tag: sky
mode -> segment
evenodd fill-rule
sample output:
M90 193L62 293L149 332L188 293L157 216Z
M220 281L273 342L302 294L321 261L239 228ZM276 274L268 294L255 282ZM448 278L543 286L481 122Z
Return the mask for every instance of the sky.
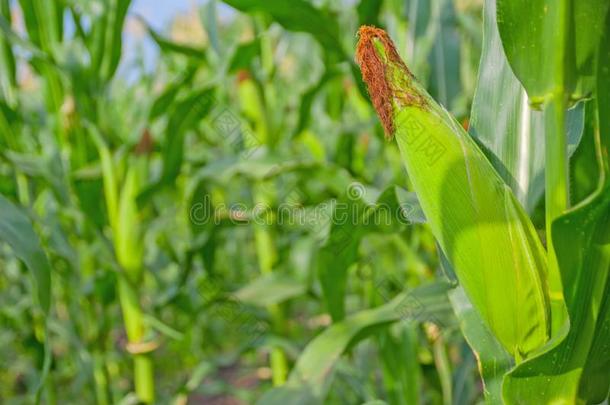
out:
M197 12L202 5L207 4L209 0L132 0L128 14L128 19L137 16L141 16L155 30L162 33L166 33L169 28L172 21L176 16L186 14L190 12ZM125 76L129 80L136 80L137 78L130 66L133 62L133 58L128 57L134 54L134 50L139 47L143 52L145 67L150 71L154 68L157 58L159 52L157 47L152 40L145 35L134 35L130 33L129 24L127 20L123 38L124 42L123 55L123 60L118 73ZM224 19L231 16L234 11L230 7L217 0L217 11L219 19Z
M195 7L194 6L203 4L205 0L133 0L130 9L130 14L140 15L145 18L148 23L157 30L160 30L167 27L173 18L178 14L187 12Z
M135 59L128 55L134 55L134 51L139 47L143 53L145 67L149 71L153 70L159 52L155 44L146 36L135 35L133 30L129 29L130 23L130 18L133 22L133 17L138 16L143 17L146 22L154 29L159 32L165 32L169 27L171 22L177 15L184 14L196 9L197 6L202 4L207 0L133 0L128 11L128 18L123 36L123 58L117 74L125 76L130 81L137 80L137 75L131 67Z

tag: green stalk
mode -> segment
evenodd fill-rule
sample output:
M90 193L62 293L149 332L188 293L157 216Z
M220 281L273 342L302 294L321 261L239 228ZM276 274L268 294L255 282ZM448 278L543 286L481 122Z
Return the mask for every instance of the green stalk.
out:
M552 223L567 210L569 203L567 136L565 128L565 113L567 105L566 89L567 67L567 55L569 44L569 21L568 16L570 8L567 1L558 1L556 12L558 16L556 38L557 44L552 74L556 87L545 109L545 224L547 249L549 301L551 312L551 336L555 335L561 328L568 317L563 294L562 282L554 246L552 240Z
M402 335L402 344L405 355L404 356L404 376L403 389L405 401L409 405L419 404L421 400L419 393L421 380L421 371L418 359L417 325L410 323L403 328Z
M551 229L553 221L565 212L568 207L569 196L568 181L568 163L567 144L565 126L565 106L564 95L561 91L548 105L545 112L545 208L545 213L549 274L548 279L551 310L551 330L553 335L561 328L567 317L563 296L563 289L557 260L551 237Z
M129 343L128 351L133 355L134 367L134 382L136 394L141 402L146 403L154 403L154 377L152 360L147 345L144 344L143 340L145 333L145 328L142 310L139 303L139 295L136 287L128 279L126 275L120 275L118 284L119 290L119 297L124 319L125 327Z
M264 224L257 224L254 231L255 243L260 270L263 275L270 275L273 271L273 266L277 258L277 254L272 233L269 228L271 219L266 216ZM272 381L274 386L278 386L283 385L286 381L288 370L288 362L284 352L280 347L276 346L272 348L270 355L270 365L272 372ZM282 334L285 330L285 319L281 305L274 304L267 307L271 316L272 326L275 333ZM265 194L261 188L262 184L257 184L254 191L255 195L255 202L262 203L266 206L271 200L271 196Z
M154 374L151 353L155 348L154 342L144 342L147 332L139 297L139 288L143 275L143 245L140 227L141 218L136 202L136 198L140 190L140 178L147 170L146 157L136 157L129 167L119 196L117 179L111 154L98 131L94 126L86 124L98 149L103 175L104 191L110 227L112 229L115 254L122 271L119 276L118 283L118 293L126 331L129 343L128 350L133 355L134 367L134 380L135 390L139 400L144 403L154 403Z
M57 396L55 379L54 375L51 373L49 373L46 380L45 385L45 403L49 405L57 405Z
M108 377L107 372L105 367L104 356L102 351L96 351L93 355L94 367L93 374L95 386L95 393L96 401L98 405L110 405L112 402L110 398L110 392L108 382Z
M251 148L257 148L264 145L271 149L275 146L275 141L269 123L268 104L275 105L274 87L262 85L248 76L240 82L238 87L242 110L243 114L254 123L257 140L254 144L250 145ZM254 228L254 236L260 271L264 276L273 273L273 267L277 259L277 252L271 228L274 219L267 216L264 224L257 224ZM272 381L274 386L283 385L286 381L288 370L288 361L281 347L274 346L270 354L270 367L272 371ZM273 206L276 198L273 186L262 182L255 185L253 190L255 203L262 204L266 207ZM261 45L263 52L262 59L267 81L270 81L273 74L273 48L268 34L261 34ZM270 315L274 333L285 334L287 327L282 307L278 305L272 305L267 308ZM256 25L258 31L263 31L265 23L259 18Z
M139 212L136 202L136 198L140 188L140 174L145 171L146 161L137 157L128 170L121 193L114 232L115 249L118 261L124 271L119 278L119 296L123 313L125 326L129 342L128 351L133 355L134 363L134 381L136 393L141 402L154 403L154 378L152 361L150 353L154 348L153 342L144 342L146 331L139 299L139 286L142 280L143 272L143 246L141 238Z
M443 395L443 405L450 405L453 403L452 384L452 376L450 364L447 354L443 338L439 336L433 341L433 349L434 357Z
M417 352L418 345L417 338L417 325L413 321L399 325L400 330L395 339L390 330L380 334L378 341L381 357L383 369L383 381L388 398L388 402L397 405L415 405L421 403L419 396L421 370L419 366Z

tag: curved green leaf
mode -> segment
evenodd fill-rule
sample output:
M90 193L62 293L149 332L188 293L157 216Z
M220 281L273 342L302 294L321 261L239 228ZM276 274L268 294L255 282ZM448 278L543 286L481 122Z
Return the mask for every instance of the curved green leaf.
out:
M491 154L490 159L496 169L513 191L528 213L532 212L544 192L544 169L545 165L544 130L544 113L531 109L524 89L511 70L503 50L496 22L496 0L486 0L484 10L484 18L483 47L477 81L477 87L472 106L469 133L478 139ZM580 105L567 113L568 151L571 154L579 143L582 135L584 118L584 108Z
M292 0L289 2L282 0L268 0L263 2L256 0L222 0L227 4L241 11L249 13L262 12L269 14L272 18L285 28L292 31L297 31L309 33L320 43L323 48L334 52L340 55L344 55L344 51L339 39L339 28L337 20L322 10L316 8L306 1L302 0Z
M303 282L285 274L275 272L270 274L262 276L255 280L251 283L241 288L235 293L235 297L243 302L263 307L269 306L274 304L278 304L289 299L305 294L307 287Z
M40 244L38 236L34 230L31 222L27 215L20 208L4 197L0 195L0 239L9 244L18 258L24 262L33 275L35 296L35 301L46 315L50 308L51 282L51 268L46 255Z
M419 315L419 319L436 319L432 314L439 311L446 311L449 307L446 294L451 285L444 283L434 283L416 288L409 292L402 293L385 305L372 309L361 311L331 326L309 343L300 356L292 371L286 384L282 387L269 391L258 401L257 405L273 405L287 402L279 402L297 394L301 404L322 404L332 382L335 365L345 351L367 335L373 328L385 325L401 320L404 315L414 310L423 310Z
M455 312L456 316L459 320L461 329L469 345L476 354L477 361L484 386L484 393L487 403L492 404L500 404L502 401L502 384L505 373L509 371L513 364L513 359L502 347L491 332L486 326L468 299L461 287L458 287L450 292L449 297Z
M206 61L206 54L205 49L178 43L164 37L153 29L142 16L138 16L139 21L145 26L150 36L163 52L174 53L186 56L201 61Z
M338 201L332 213L332 219L329 236L325 243L318 252L316 258L316 268L328 309L334 321L342 320L345 315L345 298L348 272L349 268L358 259L358 248L363 237L369 232L398 232L406 223L417 222L422 222L423 216L417 200L413 195L395 186L388 187L374 203L367 203L364 198L366 191L363 186L359 185L362 189L348 187L347 191Z
M104 43L104 58L101 65L103 77L107 80L111 79L115 74L122 56L123 42L122 36L123 32L123 28L127 14L128 9L132 0L110 0L109 17L109 23L106 28Z
M506 376L504 386L504 397L508 404L533 403L577 403L580 378L594 337L596 324L600 308L604 299L604 291L610 269L610 186L598 192L596 197L588 203L559 218L553 225L553 241L556 245L558 258L570 320L569 330L563 340L555 339L538 355L522 363Z
M162 148L163 162L163 167L161 177L157 182L147 187L138 197L138 205L149 199L159 189L172 183L179 174L181 169L184 156L184 139L188 131L193 129L212 109L215 105L214 93L214 89L208 88L194 90L182 99L176 102L166 126L166 138Z
M610 149L610 119L605 110L609 102L610 74L607 68L610 57L610 46L607 40L602 43L598 61L598 128L587 135L594 137L600 182L595 194L577 207L553 222L552 234L562 279L563 290L569 314L569 329L552 341L536 356L519 365L505 378L504 391L505 399L510 403L521 403L525 400L540 403L554 403L601 402L607 397L610 380L607 367L610 363L610 350L608 346L610 319L608 299L610 276L610 172L608 156Z
M590 88L577 89L577 82L585 76L593 75L591 62L603 31L604 23L609 4L607 0L498 0L498 25L505 52L513 70L525 88L533 104L541 104L561 93L565 92L575 98L580 98L590 92Z
M610 386L610 346L607 342L610 342L610 270L606 282L606 286L597 322L595 335L582 376L579 396L595 402L602 402L604 398L608 398ZM606 181L610 182L610 159L608 158L610 150L610 115L606 110L610 103L610 70L606 67L610 66L610 12L606 22L606 31L600 43L597 72L597 115L601 137L601 150L606 152L601 154L602 161L600 177Z

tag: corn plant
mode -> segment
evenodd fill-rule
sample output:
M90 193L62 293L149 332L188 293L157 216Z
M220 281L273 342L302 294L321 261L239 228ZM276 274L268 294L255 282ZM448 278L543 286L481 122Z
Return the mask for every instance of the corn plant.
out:
M498 4L499 27L508 58L528 93L532 104L542 106L545 116L545 137L546 159L546 251L523 207L477 144L448 113L429 96L400 58L391 40L383 30L365 26L360 29L357 57L373 103L388 136L396 138L402 157L431 229L477 314L494 337L511 357L513 366L506 368L502 385L493 385L499 392L487 391L494 402L502 399L507 403L553 403L600 402L607 394L609 381L600 368L601 341L607 340L607 286L609 263L607 239L608 197L606 180L608 172L608 133L604 133L607 50L606 4L579 5L582 13L600 18L591 24L587 42L575 49L582 60L566 58L567 40L574 32L567 28L561 32L563 40L545 60L547 70L532 68L536 64L519 65L541 56L526 51L525 27L551 27L551 22L579 18L558 6L557 15L547 15L543 5L531 5L531 19L514 12L525 4L505 1ZM595 98L588 112L593 114L591 136L598 167L598 186L588 199L568 210L568 162L565 111L578 94L571 93L579 77L574 67L586 60L596 66L589 74L593 83L589 88ZM554 82L548 72L551 68L557 75ZM549 42L550 35L535 40ZM476 352L479 341L470 342ZM592 387L591 379L602 386Z

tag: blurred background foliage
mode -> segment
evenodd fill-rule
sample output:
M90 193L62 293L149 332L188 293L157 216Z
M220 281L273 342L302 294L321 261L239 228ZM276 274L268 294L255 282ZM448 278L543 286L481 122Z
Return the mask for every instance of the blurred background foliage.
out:
M430 93L467 127L482 44L482 0L207 0L190 2L109 0L0 0L0 191L0 239L0 403L128 403L147 402L184 404L307 403L471 404L483 399L475 358L462 337L446 292L453 279L443 272L432 236L424 228L395 144L387 142L362 85L353 55L359 24L381 25L396 40L398 50ZM371 213L363 209L356 221L341 224L331 220L339 203L358 208L380 201L395 206L412 203L405 219L375 224L363 219ZM287 205L300 216L298 221L283 221L277 208Z

